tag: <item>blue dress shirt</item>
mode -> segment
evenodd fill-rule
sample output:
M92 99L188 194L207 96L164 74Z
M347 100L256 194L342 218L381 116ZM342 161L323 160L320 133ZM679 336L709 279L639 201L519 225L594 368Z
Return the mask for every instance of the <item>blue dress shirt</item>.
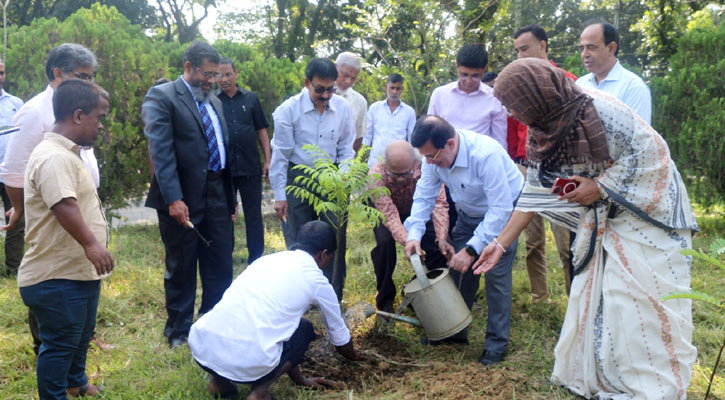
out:
M584 88L594 88L611 94L633 110L650 125L651 123L651 96L649 88L643 80L638 76L625 68L617 61L604 79L597 83L595 73L589 73L577 79L576 84Z
M442 168L426 162L422 167L422 175L416 186L411 214L404 224L408 232L408 240L420 241L425 231L425 225L435 205L441 183L445 183L458 210L473 218L483 217L467 244L480 253L484 247L500 234L513 212L514 204L524 185L524 178L503 147L494 139L471 131L457 130L459 138L459 150L453 165L449 168Z

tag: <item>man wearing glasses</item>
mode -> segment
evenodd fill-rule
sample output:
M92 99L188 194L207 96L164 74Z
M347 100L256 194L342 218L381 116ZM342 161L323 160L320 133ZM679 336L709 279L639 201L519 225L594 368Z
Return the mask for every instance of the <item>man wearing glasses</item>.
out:
M24 176L28 160L34 148L43 140L44 134L55 122L52 99L55 90L63 81L73 78L93 80L97 66L97 59L91 51L82 45L73 43L64 43L50 50L45 63L45 72L48 79L48 85L45 90L29 100L18 110L13 119L13 125L19 127L19 131L13 134L8 143L4 159L0 167L0 179L5 184L5 188L13 208L7 225L0 229L7 231L15 228L23 237L25 224L24 213ZM99 186L99 170L92 146L81 148L80 155L94 182L95 186ZM37 355L42 342L38 332L38 326L34 315L29 311L29 324L34 343L34 350ZM98 347L107 348L111 346L97 340Z
M274 135L271 142L272 158L269 176L275 200L274 207L276 214L283 222L287 221L293 244L301 226L307 222L321 218L309 204L294 196L287 196L285 189L301 172L291 169L296 165L301 164L313 166L314 161L302 147L308 144L317 145L333 162L340 163L354 157L353 143L355 139L354 119L349 104L342 98L334 94L338 71L334 63L328 59L316 58L310 60L305 70L305 86L300 93L286 100L273 112L274 128ZM341 281L332 283L338 298L342 298L346 268L344 264L337 267L342 273ZM328 266L322 273L332 282L333 266ZM336 250L346 252L346 246L342 245Z
M374 205L385 217L385 221L374 228L376 245L370 253L377 281L376 307L380 310L392 312L396 293L395 285L392 279L397 260L396 242L405 247L408 233L402 222L410 215L416 184L421 175L421 164L420 157L409 142L401 139L390 143L384 150L384 161L378 161L369 169L369 175L380 177L373 186L386 186L391 193L374 199ZM441 250L452 249L447 245L448 227L448 206L442 184L440 185L437 199L429 220L425 226L425 232L421 240L421 247L426 252L425 263L429 269L445 268L446 258L439 250L437 243L444 244ZM454 254L448 254L449 258Z
M408 257L414 253L422 255L421 239L425 230L425 225L434 207L442 183L446 184L457 209L458 219L450 234L450 244L439 243L442 253L448 255L453 254L448 261L451 276L456 284L467 306L471 309L480 283L480 275L474 275L470 267L487 244L496 242L498 236L510 218L519 195L524 185L523 177L505 150L492 139L471 131L454 129L452 125L439 117L423 116L417 123L410 142L426 159L426 164L422 168L421 178L417 183L410 215L404 224L408 234L405 252ZM510 329L512 290L512 269L518 241L514 241L504 254L496 268L486 275L485 288L488 317L485 339L485 349L479 360L485 366L502 361L507 349ZM468 343L468 328L450 337L434 343L424 338L423 342L430 344L453 343Z
M164 277L167 317L164 333L172 348L185 344L193 320L196 285L197 263L202 282L202 294L199 315L210 311L219 300L232 281L233 221L238 213L229 168L228 133L221 102L210 90L219 76L219 53L207 43L195 42L184 53L183 74L175 81L151 87L141 108L153 171L153 175L146 205L157 210L160 234L165 247L166 272Z

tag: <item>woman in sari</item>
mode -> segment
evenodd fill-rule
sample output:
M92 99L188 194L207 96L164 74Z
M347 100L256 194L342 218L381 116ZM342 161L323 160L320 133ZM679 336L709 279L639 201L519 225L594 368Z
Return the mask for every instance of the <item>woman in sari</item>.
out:
M497 78L494 93L511 115L529 126L527 149L529 163L528 180L514 213L498 239L487 246L473 267L476 274L484 273L493 268L505 248L512 243L536 212L577 233L572 248L575 270L565 319L555 351L555 362L551 381L587 398L626 399L685 399L697 350L691 343L692 330L691 301L684 299L662 301L663 297L674 291L688 291L690 286L690 259L679 252L691 246L691 234L697 227L685 188L664 140L655 130L617 99L601 91L584 91L544 60L526 58L512 62ZM555 178L569 178L579 183L576 189L561 196L551 193Z

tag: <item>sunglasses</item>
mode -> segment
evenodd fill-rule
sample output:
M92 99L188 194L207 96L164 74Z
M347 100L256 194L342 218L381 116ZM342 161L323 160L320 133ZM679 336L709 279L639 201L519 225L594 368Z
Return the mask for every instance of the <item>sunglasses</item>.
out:
M336 90L335 86L334 85L326 88L324 87L313 87L314 92L317 94L323 94L327 92L327 93L334 94Z

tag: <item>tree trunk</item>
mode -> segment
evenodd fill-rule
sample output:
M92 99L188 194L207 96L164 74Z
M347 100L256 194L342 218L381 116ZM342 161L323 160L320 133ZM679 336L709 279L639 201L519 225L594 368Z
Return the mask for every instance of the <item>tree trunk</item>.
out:
M337 249L334 258L333 263L332 285L340 302L342 300L344 281L344 277L343 273L346 267L345 263L346 249L346 232L347 224L345 221L336 231L336 235Z

